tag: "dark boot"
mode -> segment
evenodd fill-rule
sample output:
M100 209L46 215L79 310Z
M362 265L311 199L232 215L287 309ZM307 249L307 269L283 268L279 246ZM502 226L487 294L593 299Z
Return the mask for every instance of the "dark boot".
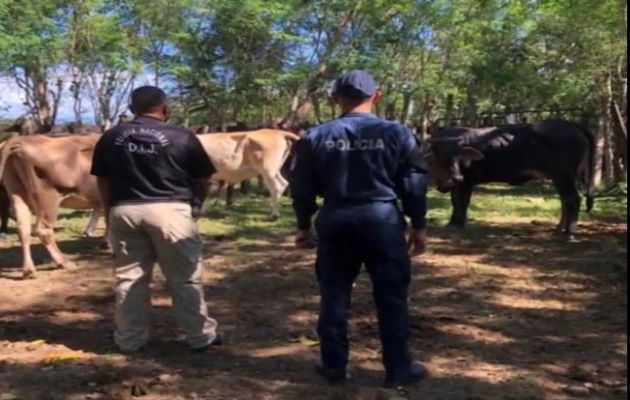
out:
M429 375L428 369L420 362L412 362L409 370L402 373L388 373L384 385L385 388L393 388L409 386L419 382L425 378Z

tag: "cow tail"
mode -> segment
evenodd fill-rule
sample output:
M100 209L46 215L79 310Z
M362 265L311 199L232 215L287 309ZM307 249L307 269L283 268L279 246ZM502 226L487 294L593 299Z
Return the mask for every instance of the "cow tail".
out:
M295 152L295 148L296 144L300 138L299 136L290 132L283 131L284 136L287 143L282 166L281 173L285 179L290 180L290 172ZM292 190L289 187L288 191Z
M594 194L594 189L596 166L596 140L594 134L587 128L583 127L582 129L589 143L588 154L588 171L585 175L585 183L587 188L586 195L586 200L587 212L593 211L595 199Z

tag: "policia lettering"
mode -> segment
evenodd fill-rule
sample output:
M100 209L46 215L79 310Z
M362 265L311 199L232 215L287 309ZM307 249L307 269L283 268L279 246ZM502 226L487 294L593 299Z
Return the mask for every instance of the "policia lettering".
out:
M327 151L364 151L381 150L385 150L385 144L383 139L365 139L349 140L345 139L331 140L325 141L325 144Z

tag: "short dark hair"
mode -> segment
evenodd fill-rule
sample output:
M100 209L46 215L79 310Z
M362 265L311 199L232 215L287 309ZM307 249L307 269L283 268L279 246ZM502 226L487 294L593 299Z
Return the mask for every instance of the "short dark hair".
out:
M352 87L340 87L335 90L334 94L353 101L364 101L368 99L373 96L369 96L357 89Z
M151 86L143 86L134 90L131 95L131 102L130 109L136 114L140 114L153 111L157 108L166 104L167 98L165 92L157 87Z

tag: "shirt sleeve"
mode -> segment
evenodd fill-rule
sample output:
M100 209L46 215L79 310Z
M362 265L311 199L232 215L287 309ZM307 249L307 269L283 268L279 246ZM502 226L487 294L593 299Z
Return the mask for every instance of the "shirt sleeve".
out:
M426 227L427 202L428 180L427 174L428 168L423 155L420 142L406 127L403 132L402 143L402 151L401 158L395 179L397 193L402 203L404 214L408 216L414 229L422 229Z
M188 151L187 156L189 160L189 173L193 179L199 179L208 178L217 172L202 144L195 134L191 133L189 135Z
M290 180L293 205L297 220L297 227L301 230L310 230L312 223L312 218L319 208L316 199L318 192L313 153L311 142L307 136L298 141L295 146L294 158L292 163Z
M98 141L94 149L91 170L91 175L99 177L111 177L111 172L109 160L112 156L111 152L109 148L109 138L110 134L104 133Z

